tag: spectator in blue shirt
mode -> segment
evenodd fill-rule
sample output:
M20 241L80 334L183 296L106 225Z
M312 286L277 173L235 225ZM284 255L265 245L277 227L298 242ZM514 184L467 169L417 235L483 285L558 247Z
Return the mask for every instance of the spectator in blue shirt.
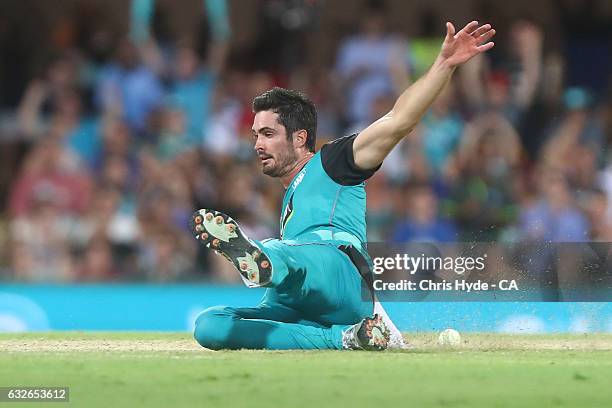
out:
M446 243L456 241L457 232L454 224L450 221L443 218L438 215L438 200L430 186L426 185L419 185L409 189L407 195L409 210L408 217L402 222L398 226L393 233L393 242L397 243L416 242L437 242Z
M127 38L122 40L118 48L116 60L103 69L98 80L95 92L95 101L104 113L122 117L133 131L139 134L143 134L146 128L149 115L160 106L163 101L164 92L161 82L154 72L142 62L139 56L137 47Z

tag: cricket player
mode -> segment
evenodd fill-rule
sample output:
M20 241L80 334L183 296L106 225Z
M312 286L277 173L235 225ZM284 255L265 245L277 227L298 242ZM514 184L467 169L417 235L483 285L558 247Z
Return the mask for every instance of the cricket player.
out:
M371 264L366 249L366 202L365 181L372 176L395 145L414 128L450 79L456 67L476 55L492 48L495 31L488 25L473 21L457 32L450 22L446 24L447 33L437 59L428 72L399 96L391 111L358 134L334 140L315 152L317 116L313 103L301 93L279 88L272 89L255 98L253 104L255 116L252 128L255 150L261 162L263 173L279 179L286 190L280 217L280 238L261 241L249 239L229 215L210 209L201 209L194 214L192 223L194 235L201 243L223 255L233 263L247 286L268 288L260 304L250 308L219 306L206 309L196 320L194 336L201 346L211 349L351 349L382 350L391 346L403 346L401 335L373 297L363 296L363 286L370 273L361 266Z

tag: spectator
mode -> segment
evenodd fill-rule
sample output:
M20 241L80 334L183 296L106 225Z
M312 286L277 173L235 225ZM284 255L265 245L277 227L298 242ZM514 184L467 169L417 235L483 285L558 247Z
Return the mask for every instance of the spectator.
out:
M393 233L393 242L399 243L414 242L428 242L432 243L436 242L445 243L457 241L457 232L455 227L451 221L441 218L438 214L438 201L431 187L421 185L408 188L406 194L409 204L409 213L407 219L398 226Z
M163 100L164 92L162 85L155 73L142 62L136 45L125 37L119 43L114 61L107 65L100 74L96 85L95 96L97 106L103 114L122 118L137 135L144 136L149 115L155 110L159 108Z
M74 261L71 255L71 232L74 226L75 218L61 212L61 200L50 191L38 190L33 198L31 206L27 208L27 212L16 217L11 221L12 249L12 266L15 276L19 280L34 282L46 282L69 281L75 278L75 269Z
M453 101L457 99L451 82L435 101L430 110L424 117L421 126L422 128L420 133L422 146L425 157L432 169L436 174L440 174L444 172L448 160L455 151L459 143L464 124L463 120L453 104Z
M341 94L346 98L347 118L352 127L367 120L372 112L372 104L379 95L396 94L399 89L403 90L407 83L408 73L407 48L400 38L392 36L386 29L386 10L384 4L379 1L369 1L366 6L360 32L342 41L339 47L335 69L342 86Z
M74 215L82 214L89 203L90 194L92 181L87 173L78 168L74 168L69 154L58 141L50 140L45 140L35 147L26 158L19 176L13 186L9 201L10 211L13 216L21 216L31 213L36 204L37 200L43 197L52 201L59 212Z
M184 152L190 149L191 145L190 136L186 129L185 116L183 111L177 108L171 108L169 107L161 112L161 129L156 146L156 155L158 159L164 162L171 161Z
M451 186L449 195L445 201L445 208L459 224L464 240L485 242L497 240L504 228L514 222L517 214L517 202L520 198L520 182L523 175L520 170L521 160L521 151L520 140L517 133L508 120L498 113L491 112L477 117L467 125L458 150L447 167L445 177Z
M503 114L510 122L515 127L520 125L525 113L531 106L535 98L542 68L542 46L543 34L541 28L535 24L525 21L517 21L511 26L510 37L511 48L504 66L500 69L490 70L486 65L487 61L483 57L475 58L469 62L460 73L462 91L474 112L480 112L488 110L494 110Z
M528 241L543 242L587 242L590 232L590 226L586 218L577 207L566 180L562 174L551 169L544 169L541 175L540 186L540 195L533 203L521 209L520 220L522 238Z
M139 270L142 277L149 281L156 282L178 281L192 278L191 274L194 272L194 265L195 243L191 237L187 237L174 229L161 227L160 229L151 229L147 236L147 240L142 242L143 246L141 249L139 263Z
M590 240L598 242L612 242L612 216L608 211L609 205L609 199L604 191L595 189L590 192L586 201L586 207L585 211L592 227Z
M78 266L77 278L79 281L92 282L117 280L120 275L115 265L112 248L109 242L102 237L96 237L90 241L84 252L81 260Z
M176 53L175 64L172 68L174 79L170 94L171 102L177 110L181 111L184 115L186 140L193 145L200 142L204 133L208 128L210 121L212 100L218 76L225 59L226 47L225 42L218 41L214 44L207 65L202 64L194 48L186 45L180 47Z

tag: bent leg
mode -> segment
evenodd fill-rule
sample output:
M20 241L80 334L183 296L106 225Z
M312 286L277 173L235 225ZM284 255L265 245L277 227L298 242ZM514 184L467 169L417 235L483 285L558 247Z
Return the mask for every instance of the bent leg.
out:
M213 350L228 349L273 349L277 350L294 349L342 349L342 331L349 327L344 325L337 325L329 327L324 327L313 322L307 322L301 321L297 313L289 308L263 306L252 308L235 308L224 306L217 306L205 310L196 320L194 336L200 345ZM300 321L300 323L291 323L291 321Z
M373 313L373 304L369 290L355 266L347 255L338 249L336 245L325 242L305 242L271 240L260 243L272 263L272 280L268 286L274 290L278 302L297 310L305 319L319 322L324 326L354 324Z

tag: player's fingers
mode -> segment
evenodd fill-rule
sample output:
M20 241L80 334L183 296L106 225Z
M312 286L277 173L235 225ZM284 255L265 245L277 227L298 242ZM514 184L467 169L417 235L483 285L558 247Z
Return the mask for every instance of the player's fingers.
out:
M460 31L462 31L468 34L472 34L476 29L478 27L478 23L477 21L473 21L469 23Z
M471 34L476 38L481 35L482 35L491 29L491 25L490 24L486 24L484 25L479 27Z
M478 39L480 43L485 43L489 40L495 35L496 31L493 29L492 29L481 35Z
M454 26L451 22L447 22L446 25L447 30L447 34L446 37L449 38L454 36L455 34L455 30Z
M479 52L484 52L494 47L494 42L488 42L488 43L481 45L477 47L476 47Z

